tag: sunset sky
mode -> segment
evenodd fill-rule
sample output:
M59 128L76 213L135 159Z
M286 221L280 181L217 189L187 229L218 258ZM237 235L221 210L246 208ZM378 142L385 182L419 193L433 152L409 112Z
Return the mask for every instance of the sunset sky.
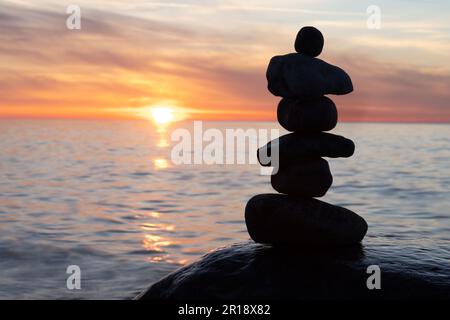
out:
M450 1L341 1L319 0L298 1L290 0L224 0L136 1L130 0L0 1L0 117L134 118L142 115L151 106L168 106L179 108L188 118L227 120L275 120L277 100L266 89L265 71L271 56L292 52L295 35L302 25L315 25L325 35L325 46L320 58L349 72L354 84L354 92L347 96L332 98L338 106L341 121L450 122ZM82 12L82 30L66 29L66 7L72 3L80 6ZM370 30L366 25L368 5L378 5L381 10L381 30Z

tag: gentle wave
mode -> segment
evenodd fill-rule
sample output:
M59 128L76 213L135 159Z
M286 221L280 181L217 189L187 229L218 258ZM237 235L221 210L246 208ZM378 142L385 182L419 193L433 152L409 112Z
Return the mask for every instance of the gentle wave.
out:
M96 121L31 121L7 120L0 124L0 245L0 298L115 299L128 298L176 268L217 247L248 239L243 216L246 201L255 194L272 192L268 176L260 176L258 165L208 166L174 166L170 160L170 147L158 143L162 138L170 142L170 129L164 133L158 132L150 123L142 121L102 122L100 127ZM450 125L362 124L340 124L336 132L355 140L357 149L354 157L347 159L329 159L335 182L323 201L345 206L365 217L370 227L364 243L364 252L368 260L394 254L410 260L413 266L424 265L443 277L449 275L450 245L450 179L448 171ZM66 267L73 264L79 265L83 275L83 289L77 293L65 289ZM208 126L251 128L277 128L275 123L215 123Z

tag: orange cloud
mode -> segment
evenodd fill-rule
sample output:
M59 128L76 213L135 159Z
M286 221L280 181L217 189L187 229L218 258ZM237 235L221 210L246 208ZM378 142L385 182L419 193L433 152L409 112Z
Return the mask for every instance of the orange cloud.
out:
M0 50L0 117L29 117L126 118L135 117L137 113L132 111L165 101L170 101L187 111L191 118L233 120L274 120L278 98L270 95L266 89L265 68L271 56L279 53L280 48L291 41L292 35L261 26L253 29L218 33L214 30L174 25L166 22L92 10L83 10L82 31L66 30L64 11L57 12L2 4ZM328 48L327 60L344 68L353 78L355 90L350 96L332 98L338 103L341 120L360 121L450 121L449 98L450 70L394 64L364 55L355 50L340 56Z

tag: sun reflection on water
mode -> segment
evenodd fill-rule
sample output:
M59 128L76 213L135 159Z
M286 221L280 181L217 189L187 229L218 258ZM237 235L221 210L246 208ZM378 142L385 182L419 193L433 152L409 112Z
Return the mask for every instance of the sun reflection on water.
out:
M167 231L174 231L175 229L175 225L161 224L146 223L142 225L142 229L148 231L162 230Z
M159 148L166 148L170 145L169 144L166 138L162 137L164 138L160 138L158 141L157 146Z
M154 167L156 170L165 169L169 168L169 164L167 160L163 158L158 158L153 160Z
M155 218L159 218L161 215L160 213L156 211L153 211L151 212L144 213L146 214L144 215Z
M159 252L165 252L163 248L173 244L171 241L167 240L162 237L154 235L152 235L146 234L148 235L144 235L143 246L146 250L150 251Z

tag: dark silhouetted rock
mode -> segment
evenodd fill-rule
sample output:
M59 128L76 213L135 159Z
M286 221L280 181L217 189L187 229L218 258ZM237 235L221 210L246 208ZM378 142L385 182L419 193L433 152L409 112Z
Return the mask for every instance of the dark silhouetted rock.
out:
M450 274L448 266L442 266L428 260L424 262L416 257L411 249L386 247L373 247L369 250L358 245L327 250L310 250L296 247L270 246L245 242L222 248L212 252L195 262L179 269L156 283L136 298L145 300L206 301L242 300L247 301L267 300L330 301L391 301L419 299L448 301L450 297ZM381 290L368 290L366 283L368 276L367 267L374 264L381 266Z
M253 240L259 243L312 247L325 247L329 248L355 244L361 241L366 234L368 226L364 219L355 213L347 209L329 204L316 199L295 197L277 194L261 194L255 196L248 201L245 211L245 218L249 234Z
M288 98L320 97L326 94L336 94L341 95L349 93L353 90L352 81L346 72L338 67L327 63L319 59L296 53L292 53L286 55L273 57L269 64L266 75L268 82L268 88L271 93L277 96Z
M278 121L282 127L289 131L302 132L318 132L331 130L337 125L338 115L336 107L333 101L326 97L319 97L321 98L309 99L293 99L283 98L278 105L277 115Z
M322 34L319 30L314 27L310 26L306 26L301 28L297 35L295 42L295 50L299 53L305 54L309 56L314 57L318 56L322 51L324 44L324 38Z
M305 197L320 197L324 196L330 187L333 180L328 163L327 161L321 158L317 158L313 159L304 159L295 164L287 166L280 165L277 173L271 176L271 186L277 191L281 193Z
M355 148L353 141L341 136L323 132L319 133L290 133L272 141L259 149L257 153L258 159L264 159L264 155L272 156L272 146L277 146L279 154L279 167L296 163L305 158L309 158L328 157L332 158L341 157L349 157L353 155ZM262 166L271 166L271 163L261 163Z

